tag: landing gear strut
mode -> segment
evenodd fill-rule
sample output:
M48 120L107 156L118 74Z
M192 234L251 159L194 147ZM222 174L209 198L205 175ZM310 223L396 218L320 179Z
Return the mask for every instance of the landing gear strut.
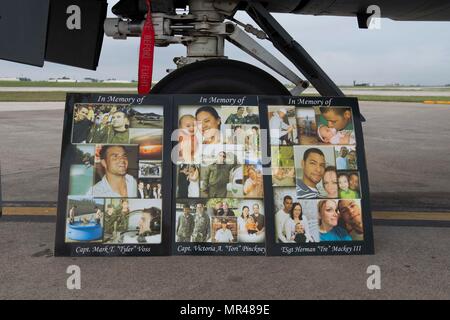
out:
M242 1L232 0L189 0L189 13L178 14L175 10L152 13L155 32L155 45L163 47L172 44L184 44L188 50L186 56L173 59L178 68L161 81L154 89L153 93L194 93L255 94L269 94L284 95L289 93L281 83L267 73L251 65L235 61L230 61L225 55L225 40L229 41L295 85L290 94L299 95L312 83L321 95L334 96L345 96L342 92L302 47L281 26L264 7L260 2L247 1L245 9L262 30L241 23L233 18L238 8L242 9ZM143 24L142 18L133 18L129 15L126 20L118 19L105 19L105 33L117 39L124 39L128 36L140 36ZM249 34L253 35L262 40L269 40L284 55L288 58L307 79L303 80L262 46Z

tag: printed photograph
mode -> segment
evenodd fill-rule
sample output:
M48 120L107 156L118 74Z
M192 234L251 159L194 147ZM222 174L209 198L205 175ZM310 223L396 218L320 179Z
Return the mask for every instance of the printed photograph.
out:
M176 203L176 242L185 242L204 243L211 242L211 217L208 213L206 205L206 200L190 200L186 201L181 201Z
M162 184L161 179L160 179L139 178L141 179L138 179L138 189L137 198L142 199L162 199Z
M163 138L163 129L130 129L130 144L139 145L139 158L147 160L162 160Z
M178 171L177 178L177 186L176 190L177 194L177 198L181 199L196 198L200 198L200 165L193 165L183 164L178 166L177 171Z
M69 195L77 195L82 196L87 195L90 189L92 188L94 180L94 173L95 151L95 146L76 145L75 149L75 153L73 159L72 158L73 163L70 169L70 174Z
M129 144L130 112L130 107L125 105L86 104L75 104L72 138L72 143L77 144L83 143L92 144Z
M160 129L162 129L164 122L163 107L159 106L132 106L130 109L130 128Z
M185 108L180 108L180 114L178 126L178 146L177 144L178 152L178 163L201 163L201 154L200 150L199 150L203 140L202 135L200 131L200 127L197 122L195 115L196 114L188 113L192 111L192 108L183 107Z
M66 224L66 234L65 239L66 243L83 242L102 242L104 225L104 199L95 199L91 197L76 197L70 196L68 199L68 204Z
M259 125L260 122L258 112L258 106L241 106L237 107L227 106L223 106L221 109L221 113L222 117L225 121L224 124L229 125L243 125L248 124L255 125Z
M332 145L352 145L356 144L353 122L352 112L351 108L341 107L315 107L317 123L317 134L320 142Z
M265 223L264 208L263 201L259 200L241 200L238 204L235 214L237 217L238 233L238 237L237 241L243 243L263 243L265 240Z
M295 107L289 106L269 106L269 118L270 140L272 146L285 145L293 145L299 143L297 126L296 113Z
M336 146L335 149L336 164L337 170L357 170L357 156L356 147L354 146Z
M340 211L337 204L342 201L328 199L326 200L321 200L317 201L317 208L320 239L320 242L347 241L353 241L353 239L350 235L348 229L346 229L346 223L343 216L341 216ZM357 224L357 220L361 220L361 207L360 206L353 211L355 215L354 220L351 220L350 214L345 214L350 227L350 219L354 226ZM342 209L348 213L347 203L341 203ZM360 226L361 228L357 231L362 231L362 224ZM359 217L355 216L359 215ZM357 232L355 228L355 232Z
M239 207L239 203L240 203L239 199L229 198L217 198L213 199L207 199L206 206L209 214L214 217L233 217L237 216L237 211Z
M271 163L272 171L272 183L274 187L294 187L296 177L295 173L294 150L292 146L272 146L271 149L272 165Z
M244 165L244 184L243 191L244 197L249 198L263 198L263 171L262 166L250 165Z
M245 158L246 164L260 164L262 155L261 150L261 134L260 127L256 125L251 126L245 126L245 149L246 153Z
M201 166L200 175L200 189L202 198L215 198L238 197L243 197L243 191L244 187L243 183L243 166L238 164L225 164L226 152L220 152L217 157L217 161L207 166Z
M161 243L162 200L134 199L105 199L104 234L104 242L111 244L157 244Z
M318 216L317 209L317 200L295 200L295 193L293 189L281 189L281 188L275 192L274 197L276 211L275 216L275 228L277 243L308 243L319 242Z
M261 159L261 140L257 107L230 107L226 106L216 107L203 106L197 107L181 106L179 110L178 156L184 163L178 162L176 181L176 242L243 243L263 243L265 239L265 222L263 210L263 199L263 185ZM213 132L219 133L214 137Z
M213 217L212 220L212 243L237 243L237 217Z
M223 121L220 114L221 109L220 107L204 106L198 106L196 107L184 107L179 109L180 121L184 116L185 120L185 124L179 128L184 129L186 125L189 126L192 121L192 116L195 120L196 126L193 135L192 134L192 130L188 126L189 133L189 137L192 141L192 137L198 137L198 142L205 145L214 144L224 144L223 131Z
M241 164L245 163L245 145L233 145L229 144L225 145L217 144L215 145L202 145L201 148L202 158L201 165L208 165L219 162L222 162L221 158L223 157L223 163L232 165Z
M337 176L338 176L339 196L340 199L360 199L361 192L360 191L360 182L359 173L355 171L338 171Z
M140 160L139 163L139 178L161 178L162 172L162 162L160 161L154 161Z
M132 146L112 145L96 145L95 170L94 185L88 190L87 195L91 195L95 197L108 198L115 198L128 197L132 198L137 197L137 147Z
M294 146L294 156L296 167L296 177L297 199L316 199L321 197L325 192L323 189L323 180L327 167L335 167L334 149L333 147L321 146Z
M363 222L361 201L354 199L344 199L338 201L338 209L340 216L340 222L352 239L354 241L364 241L364 233Z
M315 145L320 144L321 141L318 138L317 132L316 114L314 108L301 107L297 107L296 110L297 122L298 134L300 138L300 145Z

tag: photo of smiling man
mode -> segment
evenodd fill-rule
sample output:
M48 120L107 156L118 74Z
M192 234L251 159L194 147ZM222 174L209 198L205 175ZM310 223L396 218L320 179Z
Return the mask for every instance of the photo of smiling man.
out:
M338 210L341 217L344 222L346 230L352 238L353 241L363 241L364 239L363 221L362 217L361 202L360 200L339 200L338 205Z
M295 162L297 170L296 176L297 176L296 182L297 198L300 199L316 199L320 197L319 184L323 180L327 166L335 166L334 152L334 148L324 147L310 147L296 146L294 148Z
M126 147L118 145L106 145L100 147L96 161L97 163L97 174L102 178L87 193L96 197L127 198L132 198L137 197L137 191L138 189L135 177L128 172L136 171L137 147ZM134 163L134 166L130 165Z

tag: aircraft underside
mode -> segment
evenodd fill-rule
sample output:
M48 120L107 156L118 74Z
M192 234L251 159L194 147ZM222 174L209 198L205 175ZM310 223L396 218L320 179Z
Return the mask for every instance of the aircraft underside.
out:
M341 96L342 92L314 61L298 42L292 39L271 14L275 12L300 14L311 15L354 16L360 28L368 28L379 16L397 20L450 21L450 1L440 0L276 0L254 1L226 0L150 0L155 37L154 44L162 48L174 44L182 44L187 48L185 57L174 57L175 69L153 89L153 93L200 93L289 94L285 87L269 74L248 64L228 60L225 52L226 42L232 43L282 76L295 86L291 94L299 95L310 83L323 95ZM17 62L43 66L43 60L95 70L97 66L104 34L115 39L124 39L141 36L148 8L146 0L121 0L111 10L118 18L106 18L106 0L18 0L12 3L0 4L0 12L3 17L0 21L0 38L10 46L0 46L0 58ZM90 28L77 32L69 28L69 19L76 19L77 7L80 12L89 12ZM299 77L298 72L291 70L265 49L261 42L269 42L294 64L306 80ZM244 24L233 17L240 10L246 11L255 24ZM20 21L13 16L20 11L25 17ZM81 54L76 48L86 48ZM34 42L25 41L33 36ZM44 9L48 7L48 18Z

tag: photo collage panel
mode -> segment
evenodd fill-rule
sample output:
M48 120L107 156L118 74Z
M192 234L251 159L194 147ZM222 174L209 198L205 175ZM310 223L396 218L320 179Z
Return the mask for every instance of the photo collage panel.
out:
M71 144L75 154L71 158L67 207L65 242L70 243L137 244L161 244L162 198L163 191L161 182L162 174L164 125L164 106L79 103L74 105Z
M178 107L178 142L175 153L176 171L176 186L172 189L176 192L175 225L175 242L180 243L210 243L221 244L258 243L265 244L265 217L263 197L263 174L261 156L261 136L258 106L201 106L183 105Z
M172 95L86 94L68 94L65 112L55 249L55 256L133 256L184 255L265 255L276 256L299 255L340 255L369 254L374 252L368 180L361 123L363 118L355 98L212 95Z
M270 136L272 183L274 198L275 220L275 242L284 244L348 241L364 241L363 212L361 202L360 174L357 163L357 148L352 107L303 107L276 105L268 105L268 114Z

